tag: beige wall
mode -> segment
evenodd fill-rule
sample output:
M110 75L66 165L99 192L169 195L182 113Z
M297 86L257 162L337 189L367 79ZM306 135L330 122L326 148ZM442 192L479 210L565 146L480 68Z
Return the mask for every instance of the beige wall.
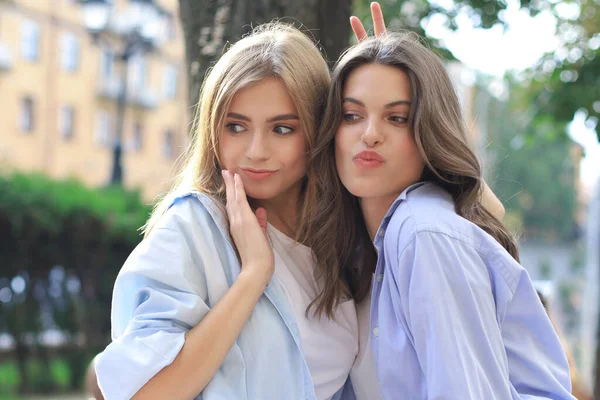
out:
M116 101L99 96L98 90L100 78L101 52L82 25L80 6L73 0L15 0L11 2L0 2L0 45L9 53L12 65L7 69L0 69L0 168L14 168L26 171L43 171L56 178L77 177L89 185L98 186L108 183L111 171L112 157L110 145L99 143L97 136L97 116L100 110L108 110L111 119L110 134L114 136L116 125ZM160 4L172 14L175 25L175 38L162 44L159 50L146 56L146 83L142 90L152 92L157 100L157 107L145 108L127 104L124 123L124 179L126 187L140 187L146 199L151 199L166 188L174 172L172 166L187 142L188 117L183 39L178 17L177 0L161 0ZM40 35L37 61L26 61L21 53L22 27L28 20L38 23ZM73 72L66 71L61 65L61 50L64 34L74 34L79 44L78 68ZM22 109L22 100L26 95L34 99L34 130L25 133L19 128L18 119ZM59 111L62 105L72 106L75 111L73 136L69 141L62 137L59 128ZM168 65L177 68L177 93L174 99L164 97L164 70ZM143 126L143 146L138 152L130 147L135 123ZM168 129L174 133L174 156L168 157L163 154L164 135ZM119 81L120 63L114 63L112 80ZM126 0L117 0L117 8L125 6Z

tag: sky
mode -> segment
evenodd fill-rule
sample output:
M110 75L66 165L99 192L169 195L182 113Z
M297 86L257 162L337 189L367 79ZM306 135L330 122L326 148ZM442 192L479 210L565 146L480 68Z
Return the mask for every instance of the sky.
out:
M507 71L519 71L531 66L545 53L556 49L558 42L554 17L549 13L543 12L533 18L525 11L520 11L517 3L511 0L504 14L505 21L510 25L506 32L499 26L486 30L472 28L467 17L458 21L459 30L451 34L442 27L443 17L430 20L427 26L427 34L436 38L442 38L449 50L468 67L487 74L500 77ZM600 175L600 147L594 130L585 126L585 115L581 113L575 117L568 130L570 137L585 148L585 156L581 165L581 182L590 189L598 182ZM560 11L563 16L577 12L566 3ZM439 5L451 0L436 0Z

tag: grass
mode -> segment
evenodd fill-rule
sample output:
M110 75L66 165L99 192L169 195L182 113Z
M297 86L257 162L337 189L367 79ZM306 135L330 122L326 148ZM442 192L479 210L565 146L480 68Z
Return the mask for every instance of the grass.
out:
M64 359L56 358L49 361L49 372L41 360L37 359L28 360L26 366L29 377L30 386L29 390L36 393L63 392L68 390L72 372ZM10 400L17 399L17 393L21 380L20 374L15 361L5 361L0 363L0 400Z

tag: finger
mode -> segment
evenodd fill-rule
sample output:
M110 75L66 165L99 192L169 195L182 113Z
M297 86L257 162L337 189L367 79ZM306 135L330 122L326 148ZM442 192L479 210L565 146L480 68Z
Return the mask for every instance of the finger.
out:
M255 213L257 219L264 233L266 233L267 229L267 213L266 209L262 208L258 208Z
M367 39L368 36L366 31L360 19L355 16L351 16L350 19L350 23L353 31L356 37L358 42Z
M223 180L225 185L226 193L226 199L228 202L231 198L231 193L232 195L231 188L231 183L229 180L229 171L227 170L222 170L221 172Z
M382 10L380 4L377 2L371 2L371 10L372 18L374 26L374 31L376 37L386 32L386 29Z
M226 205L228 213L230 213L232 205L235 200L235 191L234 184L232 179L231 174L228 170L222 170L222 174L223 178L226 188ZM231 214L228 216L231 217Z
M247 200L246 194L243 185L243 183L240 176L236 173L234 175L235 195L235 199L238 205L246 205L249 207Z

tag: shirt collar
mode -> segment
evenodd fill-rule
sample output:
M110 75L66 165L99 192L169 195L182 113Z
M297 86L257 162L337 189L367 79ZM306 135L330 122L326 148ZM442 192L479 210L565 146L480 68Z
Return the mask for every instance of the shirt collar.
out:
M388 220L393 214L398 206L401 202L407 199L408 193L426 184L426 182L418 182L416 183L411 185L404 190L394 201L390 207L384 218L384 221Z
M409 186L396 198L388 210L380 225L378 229L374 241L375 246L382 240L388 225L391 217L401 202L407 199L408 193L426 184L426 182L418 182Z

